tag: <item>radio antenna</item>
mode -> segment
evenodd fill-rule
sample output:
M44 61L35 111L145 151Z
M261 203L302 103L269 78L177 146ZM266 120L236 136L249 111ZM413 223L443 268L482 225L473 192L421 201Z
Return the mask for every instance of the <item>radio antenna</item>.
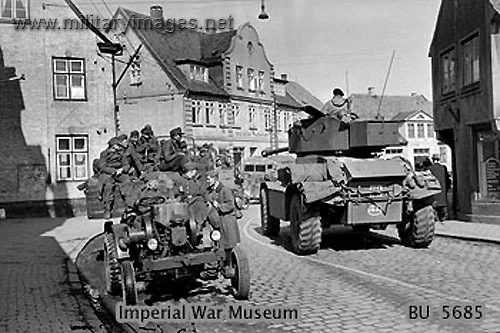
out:
M390 73L393 62L395 55L396 51L394 50L392 54L392 55L388 69L385 80L384 84L383 89L379 103L376 116L375 117L376 121L377 120L383 119L383 117L380 113L380 111L382 103L383 98L385 93L386 87Z

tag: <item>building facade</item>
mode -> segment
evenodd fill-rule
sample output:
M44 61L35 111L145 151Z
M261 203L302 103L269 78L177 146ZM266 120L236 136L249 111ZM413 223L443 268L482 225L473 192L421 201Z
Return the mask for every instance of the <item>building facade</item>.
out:
M111 83L111 67L107 58L98 56L95 36L87 29L68 29L30 28L29 23L22 30L12 20L43 19L75 20L76 17L62 0L55 0L49 5L27 0L7 0L0 2L0 135L2 144L0 148L0 208L6 209L7 216L30 214L35 215L74 214L75 202L81 203L80 207L84 207L83 194L75 187L92 174L92 161L106 145L107 140L114 135Z
M438 155L442 164L446 165L449 172L452 168L451 157L451 151L450 147L437 140L432 116L421 110L415 110L417 111L400 112L390 120L400 122L399 131L400 135L408 142L405 146L395 147L387 147L382 154L382 158L392 158L398 156L402 156L412 163L414 168L419 169L426 158L430 160L433 155Z
M433 99L434 107L434 122L439 138L450 145L453 151L452 157L454 173L456 211L459 218L476 222L485 222L500 223L500 189L499 166L500 149L498 132L500 123L500 4L494 0L475 1L471 0L442 0L441 6L429 54L432 60Z
M248 23L234 29L215 31L179 29L166 33L161 29L148 27L146 22L143 26L120 26L115 30L110 30L109 34L123 43L130 54L141 47L132 72L118 89L121 130L126 133L150 123L159 138L167 138L171 129L180 125L195 144L210 143L220 152L232 153L235 161L258 154L264 149L270 147L275 123L279 147L287 145L287 128L302 115L302 107L306 104L315 103L320 106L320 102L296 82L288 81L286 77L275 78L274 69L254 27ZM163 13L161 7L153 6L149 17L123 8L118 9L115 16L126 22L132 21L141 22L156 21L163 22Z

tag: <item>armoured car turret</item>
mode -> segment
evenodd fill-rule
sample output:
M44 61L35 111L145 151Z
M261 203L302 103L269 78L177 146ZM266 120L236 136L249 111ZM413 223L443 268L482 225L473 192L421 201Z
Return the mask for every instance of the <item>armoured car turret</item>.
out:
M434 195L441 191L439 183L430 172L414 172L410 163L402 159L383 160L375 158L376 153L388 146L403 145L407 142L399 135L398 123L379 120L354 120L347 124L333 117L327 116L312 107L308 107L304 110L312 116L295 123L288 133L289 137L288 147L270 151L264 151L262 155L266 156L286 151L297 155L295 163L286 165L279 169L277 180L262 183L260 189L261 213L261 224L263 233L272 236L278 235L280 230L280 220L290 221L292 245L295 252L301 254L317 252L320 246L322 230L334 224L342 224L366 231L372 228L385 228L391 224L396 224L403 244L413 247L426 247L433 241L435 214L433 206Z

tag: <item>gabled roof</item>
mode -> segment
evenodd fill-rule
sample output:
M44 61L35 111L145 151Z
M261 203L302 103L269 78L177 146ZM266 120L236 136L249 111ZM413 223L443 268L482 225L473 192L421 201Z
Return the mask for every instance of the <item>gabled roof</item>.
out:
M167 32L160 29L152 29L146 25L142 24L132 24L127 27L133 30L139 39L153 56L165 72L172 80L178 89L185 90L190 92L211 94L228 97L226 91L215 82L223 82L213 77L220 71L214 71L210 73L211 77L208 82L191 80L176 66L176 62L181 61L187 62L204 63L209 67L215 64L221 64L221 56L224 51L228 49L232 38L237 32L234 30L219 33L209 34L195 30L174 28L172 32ZM115 15L121 14L127 22L134 18L139 22L150 17L145 15L120 7Z
M490 4L492 5L493 9L500 13L500 0L489 0Z
M423 111L432 117L432 103L422 95L412 95L408 96L383 96L380 111L385 120L391 120L395 117L404 117L416 111ZM363 94L352 94L351 97L352 103L351 108L352 112L356 113L361 119L375 119L380 102L381 97L377 95Z
M277 95L276 97L276 101L279 105L288 106L294 108L300 108L309 105L313 106L318 109L321 109L323 105L320 100L300 84L294 81L283 80L279 78L274 78L274 81L283 84L285 89L285 96Z
M400 112L390 119L390 120L395 121L404 121L409 119L415 116L420 113L423 113L432 119L432 116L427 113L427 112L420 110L416 110L414 111L410 111Z

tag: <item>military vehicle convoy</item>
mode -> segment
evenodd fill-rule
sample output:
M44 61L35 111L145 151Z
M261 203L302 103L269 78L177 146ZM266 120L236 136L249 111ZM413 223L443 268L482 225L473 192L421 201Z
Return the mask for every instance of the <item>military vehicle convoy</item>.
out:
M409 162L401 159L385 160L373 158L373 154L388 146L405 144L404 139L399 135L397 122L374 120L355 120L347 124L333 117L327 116L320 111L308 106L305 111L312 116L295 123L289 131L289 145L285 148L262 152L264 157L286 151L297 155L295 163L281 166L276 180L263 182L260 187L261 227L264 235L277 236L280 232L280 220L290 221L291 242L293 251L298 254L310 254L318 251L321 243L322 230L336 224L351 226L355 229L366 231L372 228L384 229L391 224L396 224L401 241L404 245L417 248L429 246L433 239L435 218L434 195L441 191L440 184L430 172L414 172Z

